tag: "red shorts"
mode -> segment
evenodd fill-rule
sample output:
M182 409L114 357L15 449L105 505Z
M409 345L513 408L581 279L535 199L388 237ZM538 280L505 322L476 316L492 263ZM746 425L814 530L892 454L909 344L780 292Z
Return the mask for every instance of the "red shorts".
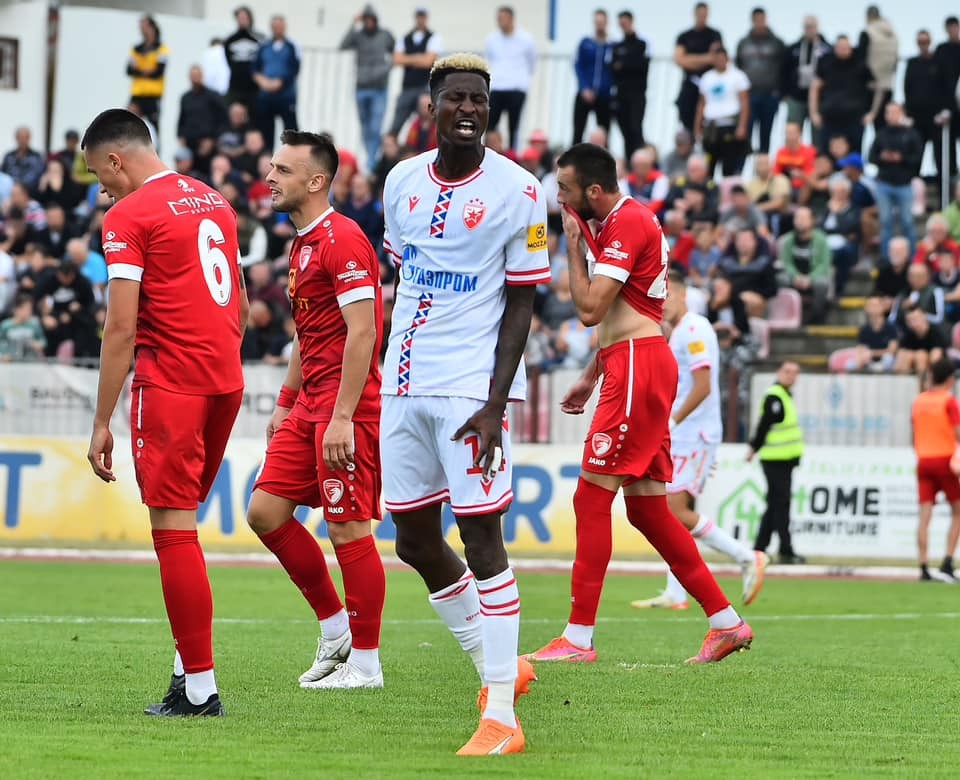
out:
M918 460L917 469L919 503L934 503L938 493L943 491L949 504L960 501L960 481L950 468L951 457L942 458L923 458Z
M673 466L670 451L669 418L677 390L678 372L677 363L664 337L649 337L618 342L600 350L597 357L599 370L603 375L599 400L585 444L581 469L594 473L627 476L632 481L645 478L666 483L672 482Z
M228 440L242 402L243 390L216 396L180 394L150 384L133 388L131 403L131 438L135 470L143 503L152 508L194 510L207 497L219 470Z
M330 470L322 458L322 442L328 423L307 421L298 414L299 404L288 416L270 440L262 469L253 488L313 508L322 507L326 522L341 522L380 519L381 474L379 452L379 422L354 422L354 462L348 469Z

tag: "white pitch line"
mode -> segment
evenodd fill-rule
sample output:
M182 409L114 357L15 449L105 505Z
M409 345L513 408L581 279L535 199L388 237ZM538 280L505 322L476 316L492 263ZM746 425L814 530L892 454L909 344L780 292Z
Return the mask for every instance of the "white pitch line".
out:
M940 612L936 613L797 614L793 615L760 615L748 616L751 623L807 621L869 621L892 620L901 621L931 619L938 620L960 619L960 612ZM71 625L94 624L167 624L166 618L110 616L74 616L29 615L25 616L0 616L0 624L67 624ZM214 618L215 623L227 625L314 625L315 621L296 619L240 618ZM415 619L384 619L383 625L441 625L440 620L433 618ZM649 619L638 617L599 617L598 623L628 624L651 623ZM664 624L683 623L703 623L705 618L669 616ZM561 619L543 618L522 618L522 624L559 624Z
M0 547L0 560L89 561L154 563L156 559L153 550L124 550L20 547ZM916 567L883 565L873 566L801 565L784 566L772 564L767 569L767 574L779 577L828 577L890 579L895 580L915 580L917 576ZM206 552L205 557L208 564L280 566L273 554L256 552L240 553ZM511 557L511 566L518 571L529 571L569 573L572 566L572 559ZM666 565L659 561L614 561L608 567L609 573L665 575ZM710 562L708 567L719 576L737 576L741 574L740 565ZM385 565L400 569L405 565L395 556L383 555L382 559ZM328 554L325 559L330 567L338 567L336 557Z

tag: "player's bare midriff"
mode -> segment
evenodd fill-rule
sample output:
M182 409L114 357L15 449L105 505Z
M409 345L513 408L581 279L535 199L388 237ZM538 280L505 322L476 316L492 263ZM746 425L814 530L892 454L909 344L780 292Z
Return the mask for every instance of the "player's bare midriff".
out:
M603 348L608 347L618 342L634 339L662 336L662 331L660 325L650 318L636 311L622 296L618 296L611 305L606 315L599 326L599 346Z

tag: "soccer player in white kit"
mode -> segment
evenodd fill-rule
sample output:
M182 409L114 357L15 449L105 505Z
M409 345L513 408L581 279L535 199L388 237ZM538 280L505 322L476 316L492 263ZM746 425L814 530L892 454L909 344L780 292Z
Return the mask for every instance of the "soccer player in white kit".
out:
M769 559L765 553L747 548L694 508L713 466L717 448L723 437L719 387L719 346L713 327L705 317L688 310L686 300L687 289L682 274L672 270L668 274L668 295L664 304L664 321L672 327L669 343L679 367L678 390L671 417L671 454L674 465L673 481L667 486L668 506L697 540L740 563L743 579L743 603L749 606L762 588L764 571ZM689 606L686 591L669 569L666 588L660 595L650 599L633 601L634 608L660 608L685 609Z
M482 146L489 110L489 69L484 59L462 53L438 60L430 72L431 111L437 122L438 149L399 163L388 176L384 188L385 247L399 269L391 332L383 369L381 440L384 497L397 529L397 556L418 571L427 586L431 604L475 663L482 680L480 726L458 755L522 753L525 741L514 711L515 699L535 677L529 663L517 659L520 602L517 584L503 545L501 516L512 500L512 458L505 414L507 401L524 399L526 388L522 355L529 331L535 287L550 279L546 237L546 205L539 181L514 162ZM466 565L445 541L441 521L442 502L451 504L465 549Z

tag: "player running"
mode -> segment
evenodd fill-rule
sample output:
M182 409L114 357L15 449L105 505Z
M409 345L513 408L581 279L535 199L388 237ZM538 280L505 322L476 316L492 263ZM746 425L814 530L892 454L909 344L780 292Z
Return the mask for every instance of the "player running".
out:
M383 317L378 258L356 222L332 210L328 190L338 168L338 153L329 135L285 130L267 176L274 211L288 213L297 231L290 254L288 286L296 332L291 359L267 432L268 450L248 508L248 523L278 559L317 615L321 633L314 665L299 678L303 688L381 688L383 681L378 649L385 590L384 569L372 535L371 521L380 519L380 465L379 454L380 374L378 363ZM341 603L316 537L291 515L298 505L322 506L330 539L342 572L347 609Z
M109 425L131 362L135 358L130 420L134 466L143 501L148 507L165 604L176 646L173 677L164 701L146 708L147 715L224 715L215 680L212 644L213 603L203 553L198 541L196 509L212 486L242 400L243 381L239 350L248 310L240 261L234 210L220 194L203 183L167 169L152 146L146 125L133 113L113 108L98 115L86 130L81 144L89 171L97 176L102 190L117 201L104 218L103 233L109 280L109 298L102 344L97 406L88 457L95 473L106 482L114 481L112 454L114 444Z
M672 327L668 342L679 367L679 382L670 420L673 478L667 489L667 502L670 510L696 538L739 563L742 569L744 605L752 603L762 587L764 571L769 559L765 553L751 550L740 544L724 530L695 510L696 499L701 493L713 466L717 448L722 439L722 424L719 388L719 346L712 326L706 318L688 310L686 302L686 285L682 274L672 269L668 274L668 292L663 309L663 320ZM688 609L687 593L673 573L668 569L666 590L658 597L631 602L634 608Z
M573 501L577 527L577 545L572 577L572 610L563 634L527 657L537 661L596 661L593 634L603 582L612 551L612 501L622 486L628 521L643 534L705 610L711 626L699 654L687 660L693 663L718 661L737 650L749 648L754 634L728 602L700 555L692 536L669 510L664 485L673 478L668 424L677 388L678 368L661 330L663 300L666 296L669 248L656 217L637 201L619 194L614 158L605 150L592 144L576 144L558 159L559 200L563 205L571 291L581 322L600 327L600 351L560 402L563 412L581 414L601 375L603 379L598 405L587 438L580 477ZM595 236L584 220L599 220ZM590 268L581 241L590 247Z
M512 500L512 461L505 415L507 401L525 398L525 372L521 360L529 329L536 285L550 280L546 241L546 206L540 183L516 164L482 146L489 110L489 67L475 55L455 54L434 63L429 82L438 135L438 149L397 164L386 180L384 195L386 230L384 245L398 267L399 280L384 368L381 440L385 502L397 527L397 556L418 571L430 592L429 601L474 662L483 682L480 726L458 755L506 754L524 751L525 739L514 712L515 696L524 691L533 675L529 663L517 664L520 595L502 540L501 516ZM450 502L465 548L467 567L445 541L441 521L441 502Z

